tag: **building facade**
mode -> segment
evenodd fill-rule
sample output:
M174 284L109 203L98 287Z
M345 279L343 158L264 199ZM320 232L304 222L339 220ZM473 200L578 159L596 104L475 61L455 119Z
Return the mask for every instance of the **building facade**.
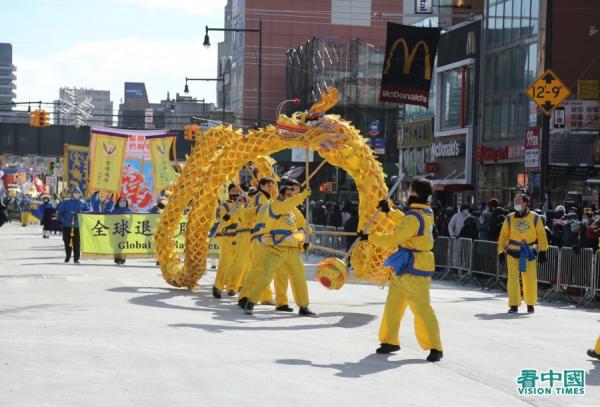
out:
M385 43L387 18L381 16L389 15L402 16L403 0L331 0L307 2L284 0L229 0L225 9L225 28L257 28L261 19L263 32L262 75L262 104L261 109L263 124L274 121L276 107L286 96L286 51L316 37L340 44L346 44L354 38L359 38L376 47L383 47ZM246 33L232 32L225 35L225 40L219 47L219 59L220 73L227 72L225 86L229 93L227 99L236 118L236 125L251 126L258 121L258 53L259 37L257 33Z
M15 81L16 79L16 66L13 65L12 50L12 45L7 43L0 43L0 110L12 110L12 103L16 97L15 91L16 87Z

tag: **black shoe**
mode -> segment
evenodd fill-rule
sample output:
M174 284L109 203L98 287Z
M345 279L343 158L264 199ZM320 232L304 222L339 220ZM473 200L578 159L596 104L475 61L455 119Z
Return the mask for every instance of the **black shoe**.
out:
M381 343L380 347L376 349L376 353L379 354L387 354L401 350L399 345L394 345L386 343Z
M81 262L78 260L74 260L74 263L78 264Z
M70 261L70 257L66 257L64 261L66 263L68 263Z
M589 356L600 360L600 354L596 353L594 349L588 349L587 351L587 355Z
M213 285L212 292L213 297L217 299L221 299L221 291L215 287Z
M301 307L298 314L301 316L312 317L314 318L317 317L317 314L308 309L308 307Z
M289 305L285 304L287 305L283 305L276 307L276 311L293 312L294 310L293 308L289 307Z
M232 290L229 290L227 293L228 296L235 296L236 294L236 292Z
M435 349L431 349L430 352L430 353L426 359L427 361L432 362L436 362L440 361L443 357L443 352Z
M249 301L247 301L245 305L244 310L245 314L250 315L254 314L253 313L253 309L255 304Z
M527 308L527 312L530 313L535 313L535 310L533 305L528 305Z
M517 313L518 311L518 307L516 306L510 306L510 310L509 308L508 313Z
M247 297L244 297L238 300L238 306L243 309L244 309L247 303Z

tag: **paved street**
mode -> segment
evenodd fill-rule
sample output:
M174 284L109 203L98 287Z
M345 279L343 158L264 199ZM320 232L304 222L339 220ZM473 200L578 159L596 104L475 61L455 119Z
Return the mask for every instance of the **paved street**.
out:
M377 332L386 291L370 285L348 285L338 292L328 291L313 281L309 282L312 309L321 315L317 320L277 313L270 307L260 306L254 317L244 316L231 299L214 300L209 291L215 273L210 271L202 281L201 289L192 293L166 286L152 260L129 260L125 266L115 267L111 260L82 259L82 265L64 264L61 238L42 239L38 226L21 227L15 223L0 228L0 406L134 406L243 405L256 406L285 405L408 406L436 405L453 406L598 406L600 398L600 361L594 362L584 354L598 336L600 312L565 306L539 306L535 315L506 316L506 295L436 283L432 291L432 301L439 318L445 347L445 359L436 365L423 361L427 354L419 348L414 337L410 311L403 324L402 351L388 357L372 353L377 346ZM584 369L587 384L584 396L519 397L516 381L522 369L543 370Z

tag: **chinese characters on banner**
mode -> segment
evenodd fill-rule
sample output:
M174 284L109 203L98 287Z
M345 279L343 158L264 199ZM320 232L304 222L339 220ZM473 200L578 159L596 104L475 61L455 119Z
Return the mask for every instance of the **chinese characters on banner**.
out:
M148 136L147 141L152 159L154 179L154 191L160 191L169 186L169 184L177 179L177 174L173 168L170 158L170 153L172 144L175 140L175 136Z
M84 196L86 196L87 190L87 180L89 160L89 147L64 144L64 173L66 189L68 193L74 188L79 188Z
M159 224L159 214L79 214L80 234L82 252L90 254L150 254L155 253L154 233ZM177 252L183 252L185 245L185 230L188 218L183 217L175 235Z
M109 132L102 132L92 128L90 146L90 152L91 162L90 166L89 187L90 191L98 191L119 192L121 184L121 171L125 157L127 142L127 136L121 134Z

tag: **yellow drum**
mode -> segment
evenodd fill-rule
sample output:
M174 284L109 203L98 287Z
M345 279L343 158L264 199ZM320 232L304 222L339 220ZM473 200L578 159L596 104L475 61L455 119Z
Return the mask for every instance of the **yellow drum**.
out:
M319 281L324 286L327 288L336 290L342 287L348 279L349 274L346 266L344 262L337 258L330 257L325 259L317 265L317 270L315 274L315 279Z

